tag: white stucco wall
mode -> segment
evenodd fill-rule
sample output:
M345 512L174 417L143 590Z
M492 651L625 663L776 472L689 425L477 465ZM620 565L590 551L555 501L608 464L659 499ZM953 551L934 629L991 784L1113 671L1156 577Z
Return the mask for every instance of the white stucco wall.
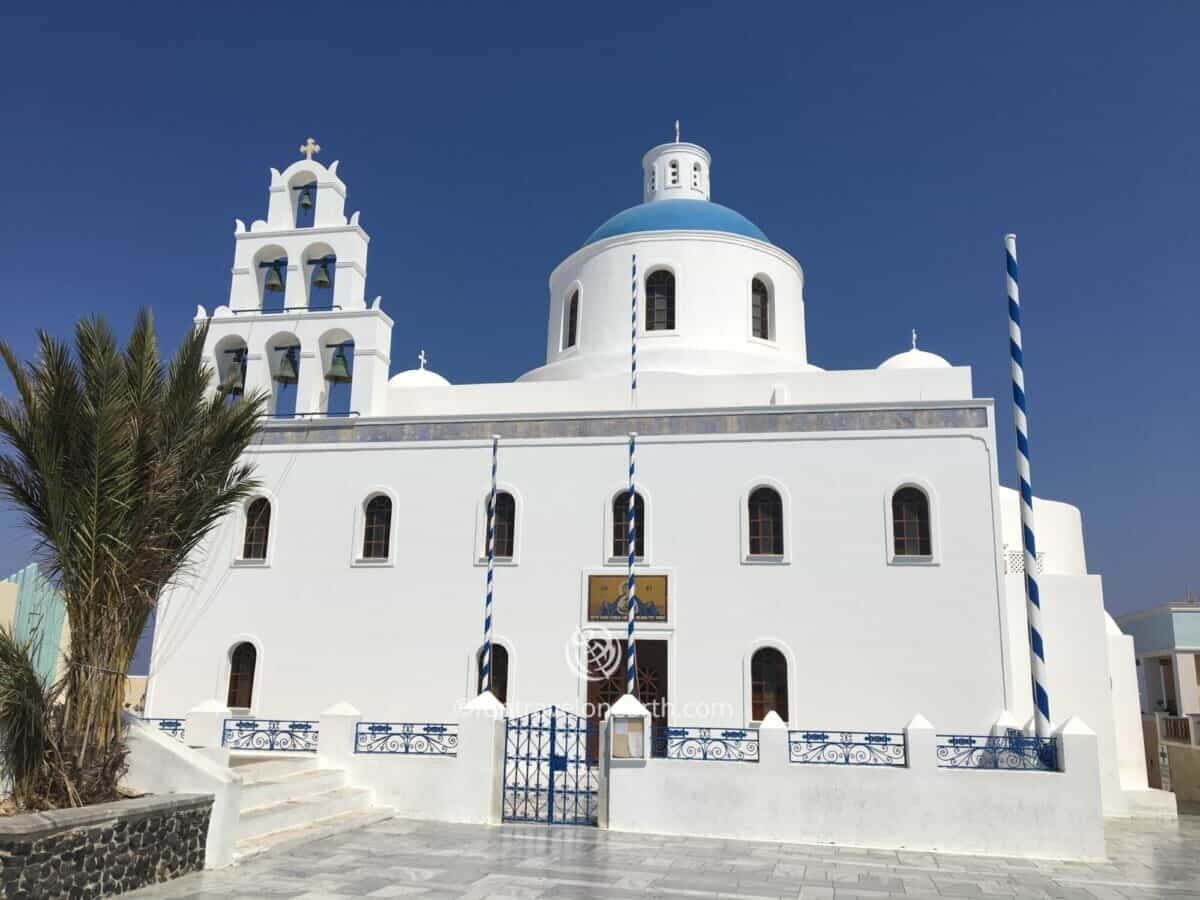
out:
M897 728L918 707L953 731L986 731L1007 706L1002 604L998 585L991 436L988 429L830 434L644 437L639 444L638 481L648 503L647 571L670 575L670 624L643 626L642 638L668 641L671 702L724 706L733 713L717 724L743 724L750 718L743 660L759 644L776 641L791 650L792 718L807 728ZM197 582L170 595L159 615L148 714L175 715L210 697L225 698L229 649L240 639L259 645L256 715L306 718L347 697L369 718L440 721L474 690L473 655L481 633L484 577L476 537L489 470L488 442L417 442L262 448L253 455L274 504L269 566L235 564L241 536L234 516L207 543ZM509 705L582 707L586 688L564 660L565 646L583 619L587 574L624 571L610 563L605 510L626 482L624 439L504 440L499 478L518 494L519 563L497 567L494 628L510 650ZM932 565L889 565L886 522L891 491L910 481L927 487L933 499L936 556ZM789 563L748 565L741 558L742 505L750 488L765 480L782 487ZM356 525L365 497L381 489L395 497L393 561L385 565L356 563Z

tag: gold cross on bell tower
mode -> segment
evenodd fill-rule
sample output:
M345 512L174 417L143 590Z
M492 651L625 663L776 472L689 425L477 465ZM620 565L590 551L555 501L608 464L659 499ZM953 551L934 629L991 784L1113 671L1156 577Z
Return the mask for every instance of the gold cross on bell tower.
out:
M319 153L321 149L312 137L309 137L304 145L300 146L299 151L311 162L313 155Z

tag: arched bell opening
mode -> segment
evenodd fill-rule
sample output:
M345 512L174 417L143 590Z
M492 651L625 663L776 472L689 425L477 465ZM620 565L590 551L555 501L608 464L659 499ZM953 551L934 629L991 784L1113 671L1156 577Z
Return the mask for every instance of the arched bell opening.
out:
M246 381L248 350L244 340L236 336L230 336L219 342L215 349L214 367L217 380L217 390L230 402L236 402L244 398Z
M353 412L351 404L354 364L354 342L347 332L338 329L323 334L321 340L321 355L325 387L322 408L328 416L346 416Z
M260 308L264 313L279 312L284 310L288 267L288 258L286 253L281 247L265 247L255 257L255 269L257 280L257 290Z
M292 210L296 228L312 227L315 223L315 213L317 197L317 181L310 175L300 175L290 186Z
M266 349L270 366L272 388L269 409L270 414L277 418L293 418L297 411L297 387L299 380L301 356L301 345L299 339L288 333L282 333L277 335L268 342Z
M333 308L337 256L328 245L322 244L309 248L304 257L308 281L308 301L307 305L309 310L328 310Z

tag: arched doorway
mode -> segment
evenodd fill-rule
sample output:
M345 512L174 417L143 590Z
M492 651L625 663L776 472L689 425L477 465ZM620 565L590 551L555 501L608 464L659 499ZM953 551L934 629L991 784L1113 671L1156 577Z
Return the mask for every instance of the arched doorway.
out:
M227 706L231 709L249 710L251 706L257 657L256 648L250 642L242 642L235 646L230 656L230 668L227 701Z

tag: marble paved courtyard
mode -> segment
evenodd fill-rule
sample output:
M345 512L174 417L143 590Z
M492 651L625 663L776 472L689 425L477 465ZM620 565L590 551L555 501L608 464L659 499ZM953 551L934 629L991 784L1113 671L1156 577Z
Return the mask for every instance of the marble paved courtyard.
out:
M484 827L392 819L369 827L266 854L229 869L200 873L124 895L130 898L351 898L572 898L866 898L889 897L936 898L1022 897L1037 898L1200 898L1200 817L1182 817L1178 823L1113 821L1107 830L1108 861L1099 863L1078 863L630 834L588 828L512 826Z

